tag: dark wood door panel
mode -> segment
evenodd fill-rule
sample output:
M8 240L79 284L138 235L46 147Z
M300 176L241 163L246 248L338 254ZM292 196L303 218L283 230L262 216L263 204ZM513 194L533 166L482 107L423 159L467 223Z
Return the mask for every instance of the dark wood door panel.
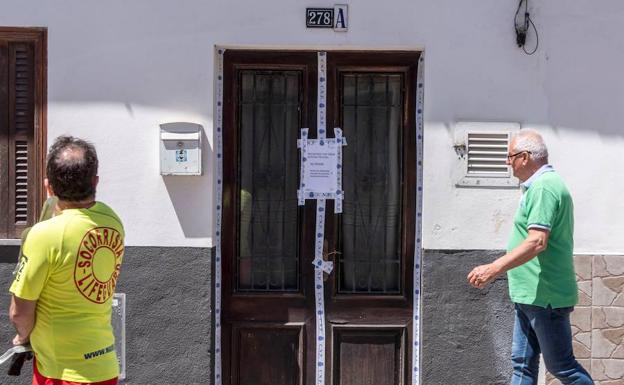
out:
M231 362L236 364L232 371L232 384L239 385L303 385L305 358L305 328L303 324L285 326L281 324L245 323L232 326L232 355Z
M333 126L342 127L349 144L344 150L344 163L343 179L345 194L344 211L342 215L328 220L326 234L330 250L336 250L336 270L329 281L328 315L334 311L345 313L345 308L353 308L355 314L360 309L380 308L385 309L385 316L397 315L403 317L402 313L411 311L412 293L412 269L415 246L416 164L415 88L419 52L380 52L373 55L369 52L350 52L340 54L328 53L328 120Z
M224 57L224 114L223 137L224 154L222 247L223 263L223 334L232 338L223 338L223 377L226 384L312 384L314 372L303 368L312 366L303 359L314 355L314 346L304 345L305 340L314 340L314 311L313 268L315 207L312 201L302 207L298 206L296 193L299 172L297 142L301 127L315 127L317 61L315 52L291 52L226 50Z
M227 50L224 59L224 125L223 129L224 159L223 193L224 213L222 231L224 318L240 320L277 317L281 320L293 321L287 314L290 308L307 307L309 300L305 294L311 291L312 273L307 267L312 260L312 237L304 230L314 225L313 206L298 208L296 201L296 189L291 191L293 183L297 185L297 172L296 145L299 128L313 124L311 111L315 98L315 56L310 53L263 52ZM277 211L282 214L278 219L270 216ZM284 119L286 113L299 116Z
M341 127L348 143L343 152L343 188L345 192L342 215L330 217L326 222L326 236L329 250L336 250L335 271L329 279L325 297L327 319L332 328L330 339L332 346L331 375L332 385L405 384L412 380L405 364L413 352L410 345L413 313L413 271L416 231L416 136L415 105L418 52L352 52L328 54L328 122L335 127Z
M241 295L237 294L230 297L228 308L228 312L224 316L224 321L263 321L267 322L271 321L290 322L300 322L309 317L307 309L307 300L304 296L272 295L271 296L255 295ZM289 306L284 306L285 300Z
M381 325L377 327L356 328L350 327L334 327L332 331L333 335L333 385L404 385L405 364L407 356L406 347L406 340L407 332L405 328L388 328Z

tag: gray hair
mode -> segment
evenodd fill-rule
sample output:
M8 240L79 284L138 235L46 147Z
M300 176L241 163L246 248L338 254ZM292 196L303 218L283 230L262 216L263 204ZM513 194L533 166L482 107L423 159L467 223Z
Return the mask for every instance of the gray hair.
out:
M541 135L536 130L530 129L523 129L512 135L512 141L515 140L513 151L518 152L525 151L530 152L530 157L534 160L540 162L548 162L548 150Z

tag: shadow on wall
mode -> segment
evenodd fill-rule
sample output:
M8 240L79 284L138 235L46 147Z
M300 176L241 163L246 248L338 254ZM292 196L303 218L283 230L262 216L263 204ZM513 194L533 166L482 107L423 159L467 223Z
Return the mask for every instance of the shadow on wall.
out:
M184 234L188 238L206 238L211 236L211 220L200 216L205 215L212 215L213 188L212 167L213 151L206 136L205 130L201 129L202 139L202 176L162 176L163 180L172 203L177 217Z

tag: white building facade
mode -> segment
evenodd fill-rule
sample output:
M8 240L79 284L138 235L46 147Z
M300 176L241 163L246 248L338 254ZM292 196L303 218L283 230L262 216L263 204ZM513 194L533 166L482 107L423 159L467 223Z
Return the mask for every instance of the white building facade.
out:
M345 30L306 27L307 8L337 9L334 3L275 1L59 1L24 0L2 6L0 28L34 28L45 35L45 120L37 128L49 146L58 135L71 134L95 143L100 159L99 199L111 205L125 222L128 250L119 290L127 294L127 383L251 384L259 378L272 383L310 384L318 380L318 310L325 311L324 382L335 384L363 383L364 377L385 384L504 384L508 376L513 314L503 279L482 293L469 287L464 278L474 265L492 260L505 249L520 191L500 167L500 154L486 149L484 164L469 151L481 149L478 134L504 146L506 134L530 127L542 132L550 152L550 161L567 183L575 202L575 257L582 296L574 318L575 352L601 385L624 381L624 231L621 160L624 113L624 41L619 30L624 5L614 0L529 2L528 10L535 27L528 30L525 49L536 53L528 55L516 45L514 22L518 1L353 1L345 5ZM315 202L296 205L300 159L296 143L300 128L309 127L311 138L318 135L320 114L325 114L328 137L336 126L344 130L344 214L326 213L322 252L335 268L321 283L325 306L316 305L314 272ZM160 175L161 124L184 121L200 127L202 175ZM8 275L16 243L8 237L3 243L2 273ZM324 100L319 91L324 73L329 83Z

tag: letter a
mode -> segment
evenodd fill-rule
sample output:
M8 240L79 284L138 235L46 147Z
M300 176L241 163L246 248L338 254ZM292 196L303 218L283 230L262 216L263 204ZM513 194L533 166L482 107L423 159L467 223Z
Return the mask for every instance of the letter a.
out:
M339 5L335 6L335 12L336 16L335 17L334 30L339 31L346 31L348 27L347 26L347 14L346 16L347 6L345 5Z

